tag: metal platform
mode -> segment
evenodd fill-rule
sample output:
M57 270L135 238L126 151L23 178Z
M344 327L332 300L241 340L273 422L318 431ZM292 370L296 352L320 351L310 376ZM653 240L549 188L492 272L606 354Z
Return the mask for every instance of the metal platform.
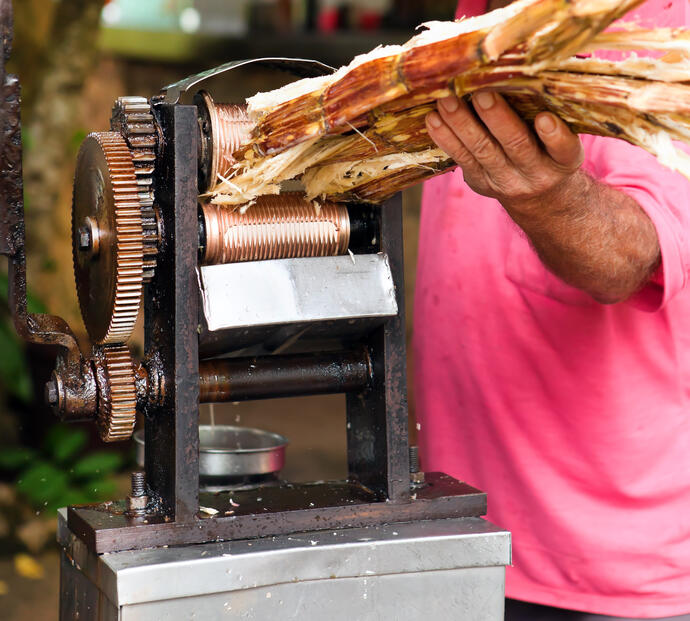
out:
M214 541L275 536L314 530L364 527L418 520L430 520L460 517L478 517L486 514L487 505L486 494L441 473L427 473L426 484L418 490L408 502L395 503L378 498L367 488L358 483L339 482L269 485L239 491L201 494L200 505L216 512L214 516L203 519L203 512L187 522L174 522L161 515L147 515L145 519L134 519L126 516L124 502L114 502L67 508L68 527L95 553L116 552L157 546L195 544Z
M425 618L437 621L499 621L503 619L505 566L510 564L510 534L480 518L432 520L373 527L299 533L277 537L175 547L156 548L96 555L68 529L64 509L60 515L58 538L62 546L60 621L83 619L91 621L169 621L232 619L286 619L342 621L392 620L409 621Z

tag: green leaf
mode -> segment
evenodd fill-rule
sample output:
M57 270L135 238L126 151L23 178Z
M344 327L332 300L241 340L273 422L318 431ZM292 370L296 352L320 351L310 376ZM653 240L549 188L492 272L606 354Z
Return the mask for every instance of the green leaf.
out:
M35 314L39 314L46 313L47 309L44 303L31 291L27 289L27 309L29 313Z
M58 463L64 463L73 459L83 450L86 445L88 438L86 433L83 429L71 427L64 425L54 425L45 436L44 443L44 450L55 459Z
M25 447L14 446L10 447L4 447L0 448L0 469L8 471L14 471L19 470L34 460L36 456L36 452L32 449Z
M21 132L21 136L23 148L26 151L30 150L33 146L33 138L30 133L29 130L22 126Z
M75 464L72 470L75 477L82 478L92 478L98 475L106 475L116 471L122 466L123 460L120 454L112 452L100 451L92 453L81 459Z
M8 276L5 272L0 272L0 300L7 304L8 300L8 289L9 283Z
M46 313L47 311L46 307L40 299L31 291L27 289L27 309L29 313ZM3 272L0 272L0 301L4 301L7 305L8 299L8 294L9 280L7 274Z
M64 496L68 488L68 477L64 472L47 462L39 461L21 473L16 484L17 490L23 495L35 506L40 508L46 504L59 499Z
M88 134L87 130L81 129L77 129L73 134L70 141L70 146L76 155L79 150L82 143Z
M95 479L86 482L82 487L82 491L88 496L90 502L111 499L114 497L117 491L117 484L111 479Z
M41 270L46 273L56 273L58 270L58 266L56 261L52 258L45 257L41 264Z
M25 402L30 402L33 396L30 376L23 346L7 323L0 322L0 359L0 382L8 392Z
M17 378L15 383L12 388L12 393L24 403L31 403L34 397L33 383L27 370L27 373L20 374Z
M43 511L48 514L54 514L60 507L88 504L94 502L93 498L81 489L70 487L58 498L51 501L44 507Z

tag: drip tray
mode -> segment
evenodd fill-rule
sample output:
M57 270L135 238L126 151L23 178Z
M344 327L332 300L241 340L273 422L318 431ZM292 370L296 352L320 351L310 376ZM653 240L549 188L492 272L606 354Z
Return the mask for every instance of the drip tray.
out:
M199 430L200 450L199 455L200 491L213 492L236 489L250 489L259 486L280 484L279 475L285 463L285 454L288 443L287 438L278 434L259 429L227 425L200 425ZM139 429L134 435L137 460L140 467L144 466L145 454L144 431Z

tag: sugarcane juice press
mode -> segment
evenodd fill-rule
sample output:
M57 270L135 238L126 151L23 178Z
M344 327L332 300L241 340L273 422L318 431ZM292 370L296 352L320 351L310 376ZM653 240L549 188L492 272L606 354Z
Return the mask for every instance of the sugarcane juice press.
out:
M111 130L87 136L77 157L73 209L73 248L78 297L93 350L83 355L69 326L59 317L27 314L18 78L4 73L0 251L9 258L10 303L18 332L28 341L57 347L61 350L45 396L63 421L93 419L104 442L130 439L138 412L145 423L145 461L143 472L133 473L131 494L124 499L61 510L58 537L61 547L60 619L67 620L262 619L446 619L474 621L503 619L504 567L510 563L510 534L481 519L486 510L486 494L442 473L421 472L410 457L406 398L401 203L399 194L382 205L324 203L319 211L297 191L260 200L244 213L198 202L216 176L223 154L230 152L232 106L218 104L198 86L207 76L253 65L273 66L300 76L320 75L332 69L319 63L301 60L265 59L229 64L171 85L152 98L122 97L114 105ZM278 479L200 492L199 459L199 404L326 393L346 393L348 479L339 482L292 483ZM145 345L142 360L134 360L126 343L141 311L145 317ZM4 36L6 61L11 37Z

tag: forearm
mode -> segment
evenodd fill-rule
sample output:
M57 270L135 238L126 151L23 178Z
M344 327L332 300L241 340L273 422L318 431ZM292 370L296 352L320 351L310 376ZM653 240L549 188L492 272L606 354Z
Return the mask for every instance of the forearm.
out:
M440 100L437 111L427 115L427 130L436 143L461 166L465 182L477 193L497 199L528 236L544 264L566 282L587 292L602 303L614 303L628 298L646 282L660 262L660 249L654 225L636 201L614 188L596 181L580 169L585 154L581 142L562 120L550 113L536 115L533 132L500 95L482 90L472 97L473 114L467 103L453 96Z
M581 170L571 176L566 182L540 197L526 201L501 201L513 219L527 235L543 263L565 282L585 291L600 303L615 303L627 299L646 283L660 262L659 243L654 225L636 201L619 190L595 180Z

